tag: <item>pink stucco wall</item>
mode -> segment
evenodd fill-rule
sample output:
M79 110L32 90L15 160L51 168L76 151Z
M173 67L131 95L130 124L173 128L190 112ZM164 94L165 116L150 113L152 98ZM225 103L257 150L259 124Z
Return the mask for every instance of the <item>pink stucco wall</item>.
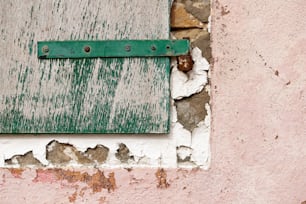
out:
M59 169L45 170L33 169L24 171L0 169L0 203L94 203L234 203L267 203L275 204L284 203L289 204L300 203L306 199L306 34L306 0L283 1L279 0L234 1L230 0L213 0L212 46L214 59L212 73L212 130L211 134L212 154L212 164L209 171L199 170L159 169L109 169L105 170L81 169L69 170Z
M215 189L217 203L300 203L306 199L306 59L306 1L302 0L288 1L276 0L268 1L264 0L246 1L216 0L214 4L213 43L213 52L215 63L212 72L212 97L213 115L212 134L213 156L211 169L214 175L220 178L219 183L220 187ZM220 193L220 188L227 188L225 192Z

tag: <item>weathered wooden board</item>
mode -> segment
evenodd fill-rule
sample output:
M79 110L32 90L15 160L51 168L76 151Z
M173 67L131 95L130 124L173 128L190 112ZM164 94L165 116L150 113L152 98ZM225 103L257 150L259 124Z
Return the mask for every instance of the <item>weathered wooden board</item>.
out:
M39 60L37 56L37 41L54 40L92 40L143 39L169 39L169 0L156 0L152 1L138 0L98 0L94 1L86 0L0 0L0 129L0 133L164 133L169 131L169 58L127 58Z

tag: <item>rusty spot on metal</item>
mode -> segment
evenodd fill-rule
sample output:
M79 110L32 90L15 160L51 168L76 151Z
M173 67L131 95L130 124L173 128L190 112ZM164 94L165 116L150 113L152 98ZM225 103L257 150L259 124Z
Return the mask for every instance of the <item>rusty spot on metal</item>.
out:
M167 175L166 171L162 168L160 168L160 170L159 168L155 174L156 177L158 181L157 187L160 188L168 188L170 185L167 180Z
M85 46L84 49L84 50L86 53L90 52L90 47L89 46Z
M130 151L128 147L125 144L121 143L120 143L116 153L115 154L116 158L122 162L125 163L127 163L129 159L133 159L132 160L135 158L131 155L130 156Z
M8 168L8 169L10 172L14 177L15 178L21 178L22 174L23 173L25 169L15 168Z
M97 145L93 148L88 148L85 152L85 156L86 156L93 161L98 162L96 163L100 164L104 163L107 159L109 151L109 148L105 146L101 145Z
M114 172L109 173L107 178L102 171L98 170L93 174L91 175L86 172L75 171L60 169L37 169L36 172L36 178L32 181L35 182L48 182L61 181L65 180L69 183L73 183L80 182L87 184L88 187L91 188L94 193L100 192L104 189L108 190L108 192L114 191L117 188L116 185L115 175Z
M32 151L29 151L22 155L15 155L8 159L5 159L5 164L8 165L19 165L22 169L23 167L32 166L41 167L44 165L36 158L35 158Z
M79 163L84 164L92 164L94 163L85 153L78 150L77 149L77 148L70 144L66 143L61 143L56 140L53 140L47 144L46 149L46 159L53 164L60 165L58 164L62 165L69 164L70 161L74 160ZM70 154L65 153L67 152L67 151L72 153Z

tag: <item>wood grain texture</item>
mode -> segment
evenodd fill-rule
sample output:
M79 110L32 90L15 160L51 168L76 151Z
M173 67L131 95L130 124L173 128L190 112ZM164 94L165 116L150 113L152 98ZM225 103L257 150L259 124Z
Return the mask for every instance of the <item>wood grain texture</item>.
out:
M0 109L0 133L164 133L169 131L169 85L170 63L168 58L128 58L48 60L38 60L37 55L37 41L50 40L90 40L143 39L169 39L169 0L156 0L148 2L144 0L101 0L97 1L83 0L30 0L26 1L18 0L6 1L0 0Z

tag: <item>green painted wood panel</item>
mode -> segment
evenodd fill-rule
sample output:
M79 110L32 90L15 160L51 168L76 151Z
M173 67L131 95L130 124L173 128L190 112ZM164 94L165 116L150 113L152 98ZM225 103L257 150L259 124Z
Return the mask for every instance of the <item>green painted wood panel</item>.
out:
M0 133L164 133L169 132L169 85L170 65L169 58L165 57L151 58L113 58L81 59L59 59L41 60L37 58L37 42L48 40L90 40L149 39L169 39L169 0L163 0L148 1L142 0L71 0L12 0L8 1L0 0Z

